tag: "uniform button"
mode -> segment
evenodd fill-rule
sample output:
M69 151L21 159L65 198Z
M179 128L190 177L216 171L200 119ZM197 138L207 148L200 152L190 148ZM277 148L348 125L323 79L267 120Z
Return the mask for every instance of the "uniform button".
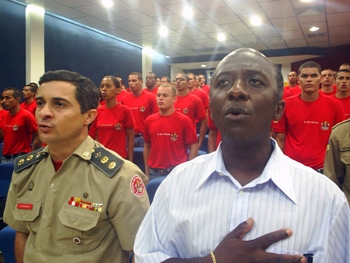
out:
M243 196L244 195L244 191L240 191L240 195Z
M23 217L23 219L27 219L28 215L26 214L24 214Z
M43 216L43 219L47 219L47 215L45 213Z
M79 237L74 237L73 240L74 243L78 245L82 242L81 241Z
M40 252L41 250L41 246L39 245L36 246L36 251Z
M74 224L73 222L74 226L76 226L80 223L76 220L74 220Z
M54 188L55 186L54 182L53 184L52 182L50 185L51 188Z
M219 173L220 176L224 176L224 174L223 173Z

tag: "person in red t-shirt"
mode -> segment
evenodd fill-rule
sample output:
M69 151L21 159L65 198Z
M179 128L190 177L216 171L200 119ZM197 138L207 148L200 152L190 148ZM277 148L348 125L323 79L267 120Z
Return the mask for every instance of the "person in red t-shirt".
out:
M2 94L2 100L1 102L5 110L8 110L4 115L3 120L0 124L0 140L4 141L2 152L3 152L2 163L10 162L14 162L15 158L19 156L41 147L41 143L38 134L38 126L35 117L28 111L21 108L19 104L20 98L20 92L17 88L5 88ZM31 148L32 139L34 140Z
M204 75L200 74L199 76L199 80L200 80L199 84L202 90L206 92L209 96L210 89L210 85L209 87L207 84L205 84L206 79Z
M161 84L171 84L171 81L169 77L167 76L163 76L160 81Z
M337 88L335 84L334 83L334 77L333 70L328 68L323 70L322 69L321 76L322 76L321 83L321 89L318 91L324 95L328 96L332 96L337 93Z
M193 73L188 73L189 80L188 89L191 94L195 95L200 98L203 104L206 114L209 106L209 98L208 93L198 88L197 87L197 82L196 80L197 76Z
M100 86L100 92L102 97L106 103L103 105L97 108L97 116L90 127L89 134L92 138L97 140L107 148L112 150L119 154L121 157L126 158L131 161L133 161L134 147L134 120L130 108L117 102L116 98L120 84L116 77L112 76L105 76L102 80Z
M210 111L210 107L208 110L209 115L208 122L209 133L208 138L208 153L210 153L216 151L219 144L220 144L221 140L221 134L219 130L217 128L214 122L211 117Z
M337 93L333 96L337 99L339 99L343 106L345 114L345 119L346 119L350 118L350 70L346 69L341 69L337 74L336 79Z
M198 155L198 138L190 119L186 116L174 110L174 105L176 98L176 89L172 86L168 84L164 84L159 87L157 94L157 102L159 109L159 113L152 114L146 119L145 124L144 141L145 139L144 152L145 174L149 177L149 181L160 176L166 176L176 165L192 159Z
M273 124L276 135L276 141L285 154L293 159L302 163L316 170L322 171L323 167L324 158L329 137L333 126L344 119L344 111L340 102L333 98L319 93L319 87L321 79L321 68L316 62L310 61L301 65L298 72L300 86L302 91L300 95L290 97L285 100L285 108L281 119Z
M147 91L155 96L156 96L158 88L157 83L157 75L153 72L148 72L146 76L146 88L145 86L144 90Z
M297 73L295 71L291 71L290 73L289 71L288 77L289 85L284 87L284 90L288 92L286 93L290 92L291 95L297 95L301 93L301 90L299 86L297 80L298 82Z
M36 83L29 83L29 84L24 86L22 90L23 98L24 100L25 101L20 104L20 107L29 111L35 116L36 106L35 96L37 91L38 86L37 85Z
M175 110L180 112L186 115L190 118L192 122L194 127L196 128L196 121L200 122L199 141L198 145L200 149L200 147L204 139L206 132L207 126L206 113L203 105L201 100L197 96L190 94L188 88L189 78L188 74L180 73L176 75L176 88L178 92L176 100L174 106Z
M127 106L131 109L134 118L135 124L134 130L135 136L134 143L134 147L144 147L144 141L142 136L144 131L144 122L147 117L152 114L157 112L158 110L156 101L156 97L148 92L142 89L142 77L141 73L137 72L132 72L129 76L128 81L131 93L123 97L121 103Z

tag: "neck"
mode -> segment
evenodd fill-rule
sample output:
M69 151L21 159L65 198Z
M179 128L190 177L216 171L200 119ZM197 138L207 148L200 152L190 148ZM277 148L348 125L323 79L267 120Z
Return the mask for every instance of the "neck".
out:
M186 96L189 92L189 91L187 88L182 91L178 91L178 94L176 95L181 96Z
M142 91L142 89L138 91L134 91L133 94L133 95L137 97L141 95Z
M87 128L85 133L84 131L79 137L74 139L75 140L70 140L66 142L48 143L49 147L50 153L51 156L54 161L63 161L69 157L83 141L87 138L88 135Z
M156 86L152 86L154 87L148 87L146 88L150 91L156 88Z
M267 134L264 139L260 137L260 141L251 142L251 139L242 140L238 141L227 140L226 138L222 137L222 152L225 165L226 168L235 179L243 186L249 183L260 176L266 165L268 161L273 150L270 139L269 134Z
M335 97L340 98L345 98L349 97L350 93L350 91L344 92L340 92L338 91L335 96Z
M15 106L15 107L9 110L10 115L14 115L20 110L20 106L18 105Z
M34 100L34 98L32 97L25 100L26 105L27 104L29 104L33 102Z
M301 99L307 102L312 102L318 99L319 97L319 91L317 90L316 92L310 93L306 93L302 91L301 95Z
M118 101L117 103L115 96L114 98L107 101L106 102L106 108L112 108L118 104Z
M293 88L294 87L298 85L295 83L289 83L289 87Z
M196 88L195 86L191 87L188 87L189 92L193 92Z
M332 85L322 85L321 90L324 92L332 92L333 90L333 89Z
M167 109L159 109L159 114L162 116L168 116L174 113L174 106L171 107Z

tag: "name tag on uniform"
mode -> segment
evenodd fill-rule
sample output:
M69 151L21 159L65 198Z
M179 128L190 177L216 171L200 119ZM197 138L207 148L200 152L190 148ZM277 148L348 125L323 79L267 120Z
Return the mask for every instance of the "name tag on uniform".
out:
M28 210L32 210L33 208L33 204L18 203L17 205L17 209Z

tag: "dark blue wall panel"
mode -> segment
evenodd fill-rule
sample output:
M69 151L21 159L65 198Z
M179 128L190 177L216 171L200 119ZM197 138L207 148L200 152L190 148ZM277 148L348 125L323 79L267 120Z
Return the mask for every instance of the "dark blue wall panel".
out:
M140 47L127 43L115 38L91 29L51 15L45 15L45 71L52 70L63 69L75 71L83 75L88 77L98 86L104 75L119 75L126 81L129 73L133 71L142 71L142 51Z
M15 87L21 90L25 83L25 6L20 4L1 0L0 9L0 85L0 91L9 86Z
M157 77L161 78L162 76L166 76L170 77L170 66L167 64L168 62L165 56L162 54L155 52L154 51L152 58L152 71L156 73L157 75Z

